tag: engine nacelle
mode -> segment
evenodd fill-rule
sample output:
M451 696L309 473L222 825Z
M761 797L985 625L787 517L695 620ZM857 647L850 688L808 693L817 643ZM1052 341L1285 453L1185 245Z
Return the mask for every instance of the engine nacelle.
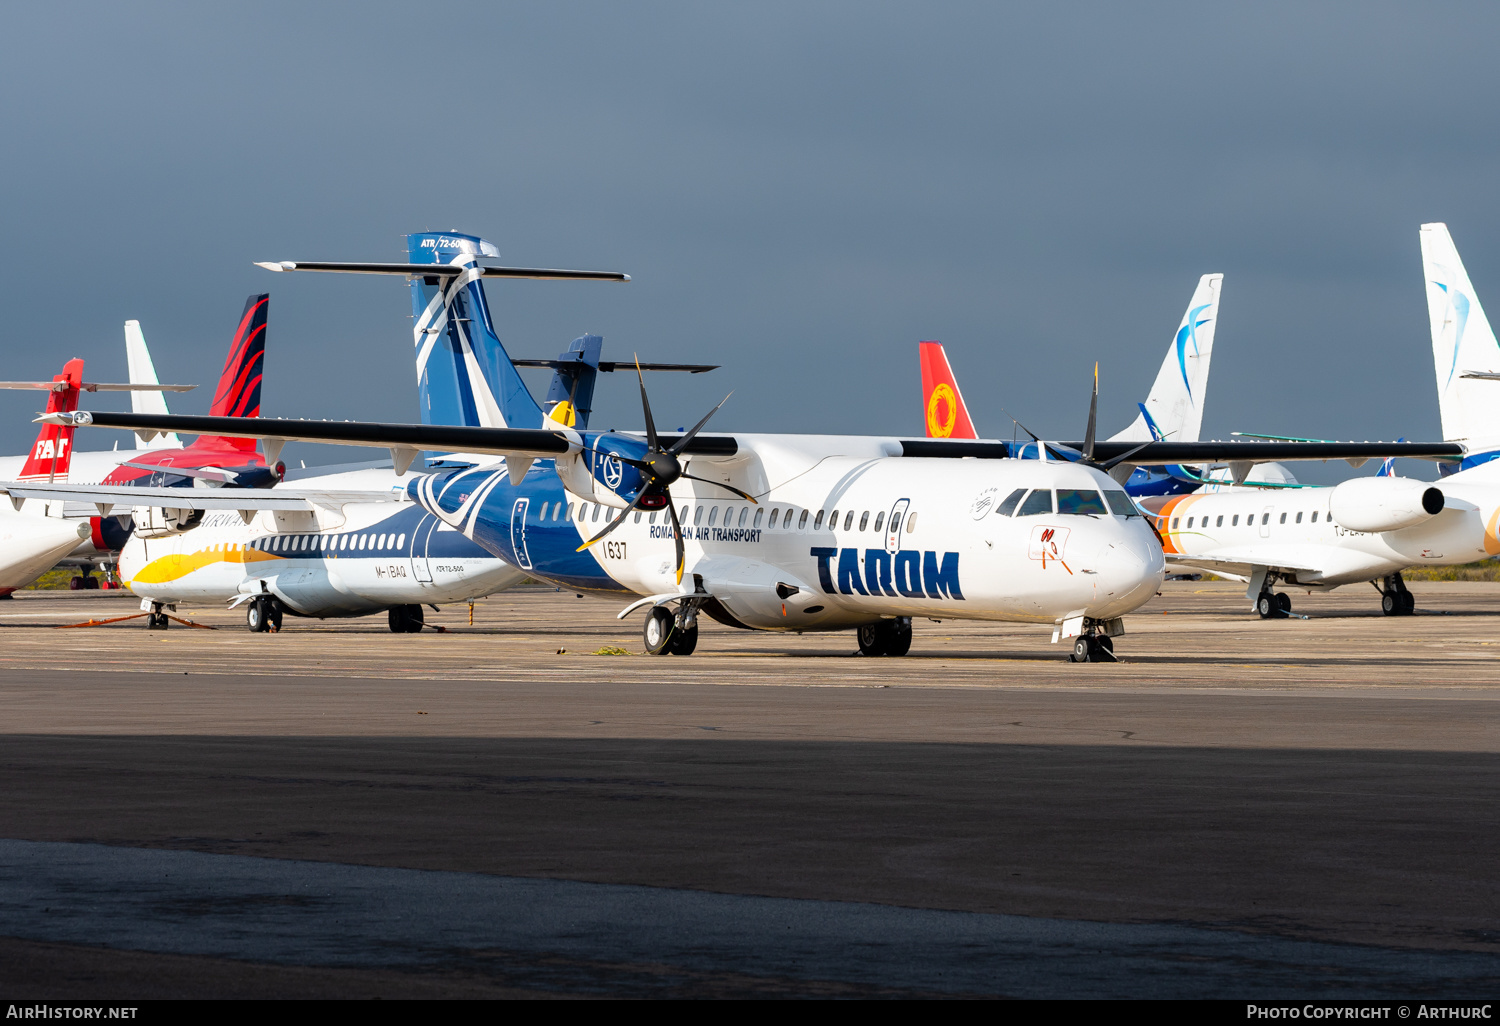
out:
M1440 489L1426 482L1394 477L1373 477L1350 480L1336 486L1330 498L1329 513L1338 525L1348 530L1363 532L1386 532L1416 526L1442 511L1446 502Z
M156 507L135 507L132 512L135 536L145 539L158 538L184 533L196 527L203 520L204 511L199 509L164 508Z

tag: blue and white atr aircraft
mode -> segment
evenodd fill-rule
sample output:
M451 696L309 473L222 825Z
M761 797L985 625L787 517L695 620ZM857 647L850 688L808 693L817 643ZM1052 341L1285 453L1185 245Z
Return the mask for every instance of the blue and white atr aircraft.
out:
M1200 443L1095 441L1093 412L1078 452L1047 442L1019 460L1004 443L870 436L702 433L715 409L682 435L658 432L642 380L643 432L595 432L575 425L569 403L544 412L523 383L495 333L482 284L483 277L608 277L607 273L486 267L495 247L471 235L426 233L409 237L409 264L281 262L273 270L392 274L408 278L414 292L419 366L426 366L423 408L461 409L472 426L191 417L83 412L65 415L73 425L220 433L225 435L388 447L399 472L423 450L470 454L463 465L421 475L406 486L409 497L439 520L532 577L582 591L635 596L619 615L645 609L644 640L650 653L689 655L696 646L700 614L738 628L787 632L855 630L866 655L905 655L914 617L1009 621L1052 626L1054 640L1071 639L1074 661L1110 659L1125 616L1155 594L1165 571L1160 540L1108 471L1122 466L1257 460L1451 455L1454 446L1380 443ZM454 353L437 375L422 356L442 346Z

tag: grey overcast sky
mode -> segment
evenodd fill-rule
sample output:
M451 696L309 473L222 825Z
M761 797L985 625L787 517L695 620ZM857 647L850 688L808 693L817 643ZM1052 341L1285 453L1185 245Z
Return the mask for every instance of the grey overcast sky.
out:
M432 227L481 233L517 264L626 270L632 284L517 282L488 286L499 331L514 356L550 356L586 330L604 334L607 356L723 363L712 375L650 381L659 420L688 424L732 388L719 429L920 434L917 339L945 341L982 434L1011 435L1001 406L1051 437L1078 437L1086 414L1089 362L1102 364L1102 427L1122 427L1146 392L1199 274L1227 274L1204 435L1245 429L1342 438L1439 436L1416 228L1426 220L1448 221L1481 297L1500 305L1500 161L1496 161L1500 8L1492 4L1114 4L804 3L13 4L0 39L0 137L4 144L4 378L51 377L68 356L84 356L94 380L124 377L122 321L140 319L162 375L206 386L172 402L180 413L206 410L234 321L248 293L272 293L263 410L270 415L417 420L407 294L397 280L267 274L250 262L271 259L402 259L402 233ZM35 395L0 393L0 453L29 445ZM601 382L595 426L639 426L633 383L619 377Z

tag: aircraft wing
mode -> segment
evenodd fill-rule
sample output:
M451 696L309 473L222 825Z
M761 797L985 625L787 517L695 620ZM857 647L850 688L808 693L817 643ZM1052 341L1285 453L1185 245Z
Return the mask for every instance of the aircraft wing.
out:
M1171 553L1165 555L1168 566L1188 566L1213 573L1247 579L1259 568L1294 573L1322 574L1326 568L1319 566L1305 554L1297 554L1267 550L1242 551L1228 550L1217 550L1213 553L1192 555Z
M314 442L413 450L461 451L505 456L509 455L539 458L560 456L576 450L578 443L566 429L558 430L472 427L392 423L145 414L77 411L43 416L42 421L68 425L177 431L181 433Z
M1344 460L1359 461L1397 457L1439 460L1461 459L1464 454L1464 448L1456 443L1283 441L1177 442L1169 440L1143 443L1104 440L1095 442L1095 458L1102 462L1121 457L1130 465L1217 464ZM947 458L1006 458L1009 450L1006 443L939 439L908 440L901 441L904 455ZM1052 445L1081 450L1083 442L1048 443Z
M69 501L95 504L104 516L114 507L150 506L168 508L214 510L309 510L319 507L337 506L352 502L400 502L404 494L394 490L362 491L288 487L283 486L271 489L198 488L71 484L63 482L0 482L0 493L9 495L14 500L36 498L48 501Z
M532 459L564 456L582 450L581 436L567 428L525 429L395 423L264 418L245 418L77 411L44 415L39 422L132 430L150 430L265 439L273 442L298 441L389 448L399 471L404 471L417 451L455 452ZM733 436L697 435L684 450L685 455L735 455L738 447ZM670 445L680 436L673 434L661 434L662 445ZM267 460L275 460L267 445Z
M411 462L398 456L423 450L458 451L535 459L561 456L581 450L581 438L569 429L525 429L370 422L195 416L78 411L47 414L40 421L65 425L160 431L390 448L400 471ZM1336 460L1362 461L1392 457L1454 460L1465 454L1457 443L1373 442L1179 442L1167 441L1142 443L1099 441L1094 450L1100 462L1124 456L1130 465L1154 465L1211 463L1248 464L1277 461ZM902 456L936 458L1010 458L1007 443L942 439L902 439ZM686 455L733 455L737 448L732 436L699 436L684 450ZM662 441L669 445L674 436L663 436ZM1083 443L1060 443L1075 448Z

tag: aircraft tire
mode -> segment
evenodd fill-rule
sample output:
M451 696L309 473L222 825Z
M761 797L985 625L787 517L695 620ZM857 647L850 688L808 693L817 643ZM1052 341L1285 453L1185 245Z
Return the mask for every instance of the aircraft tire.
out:
M164 630L168 629L170 622L165 612L152 612L147 615L147 629L152 630Z
M1117 659L1114 654L1112 638L1101 635L1096 635L1091 638L1091 661L1098 662L1116 662Z
M1399 594L1401 594L1403 615L1414 615L1415 604L1414 595L1408 591L1404 591Z
M1286 617L1291 612L1291 601L1289 596L1285 593L1277 593L1275 597L1280 617Z
M698 627L696 623L688 630L677 629L672 632L668 645L671 654L678 656L687 656L692 654L695 650L698 638Z
M391 633L419 633L424 625L424 614L420 605L403 605L391 607L388 611L388 622Z
M1093 654L1093 647L1088 636L1080 635L1074 639L1072 651L1069 657L1069 661L1080 663L1090 662Z
M100 582L98 578L92 575L88 575L83 578L82 587L86 590L98 590L100 587Z
M672 654L671 643L675 627L673 614L667 609L660 606L649 608L643 630L643 641L648 653L654 655L665 655Z
M1398 592L1392 591L1386 591L1382 596L1381 608L1384 615L1389 616L1401 615L1404 608Z
M908 619L905 623L900 621L893 625L888 635L886 643L886 655L893 657L907 656L912 642L912 628Z
M247 629L253 633L263 633L269 631L269 621L265 602L261 599L253 599L247 604L246 621Z
M265 601L267 613L268 631L272 633L281 631L283 615L282 609L276 599L268 597Z
M884 623L862 625L857 630L857 636L860 653L865 656L872 657L885 656L888 651L888 633Z

